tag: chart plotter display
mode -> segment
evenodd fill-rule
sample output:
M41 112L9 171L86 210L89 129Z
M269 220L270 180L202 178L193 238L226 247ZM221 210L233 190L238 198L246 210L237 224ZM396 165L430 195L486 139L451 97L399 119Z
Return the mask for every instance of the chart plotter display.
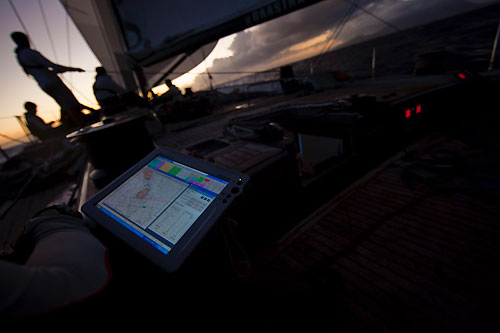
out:
M164 254L168 253L198 218L224 189L228 185L227 181L158 155L122 184L97 203L97 208L155 247Z

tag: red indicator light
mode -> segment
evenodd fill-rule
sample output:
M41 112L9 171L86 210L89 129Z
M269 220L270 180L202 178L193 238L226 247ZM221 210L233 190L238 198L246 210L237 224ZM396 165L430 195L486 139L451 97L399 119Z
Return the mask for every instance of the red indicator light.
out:
M457 76L461 79L465 79L468 77L463 73L458 73Z
M405 118L410 118L411 116L411 109L407 109L405 112Z
M417 114L421 113L422 109L421 105L417 105L416 108L416 114Z

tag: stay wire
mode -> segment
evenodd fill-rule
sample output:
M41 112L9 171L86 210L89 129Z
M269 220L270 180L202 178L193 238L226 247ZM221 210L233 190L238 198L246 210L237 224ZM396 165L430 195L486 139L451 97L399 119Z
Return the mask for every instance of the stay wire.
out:
M347 10L344 14L332 35L329 42L325 44L323 48L318 57L312 60L312 66L315 67L319 66L324 57L324 55L331 51L331 49L335 42L337 40L345 25L349 20L357 8L353 3ZM360 0L356 0L356 5L358 4Z
M349 20L354 12L355 12L356 8L354 5L350 5L344 14L336 28L330 41L327 45L326 50L327 53L329 51L331 46L339 36L345 25ZM359 3L360 0L356 0L356 3Z
M18 21L22 27L24 32L28 37L31 45L32 45L35 50L36 48L35 43L29 37L28 29L26 27L17 10L14 5L13 6L12 0L8 0L9 3L14 12L16 17Z
M38 1L41 13L44 23L53 53L55 58L56 62L58 62L57 52L56 51L52 37L48 24L44 10L42 5L41 0Z
M87 97L80 91L76 88L67 80L61 75L62 76L59 76L64 83L68 85L71 89L75 91L89 103L92 104L94 104L94 102L92 101Z
M218 72L210 71L209 73L205 72L189 72L190 74L197 75L213 75L211 74L224 75L245 74L260 74L267 73L276 72L280 71L277 68L276 70L258 71L230 71ZM180 74L178 75L189 73L187 72L178 72L174 71L170 73L173 74ZM107 73L120 73L119 71L107 70L106 69ZM156 72L151 72L145 71L142 73L147 74L159 74ZM192 61L195 65L194 59L191 58ZM84 72L94 72L92 71L87 71L87 70Z
M210 73L208 69L207 63L206 61L207 55L205 54L205 50L203 45L201 49L202 50L202 54L204 58L203 60L205 67L206 72L208 76L209 84L210 88L213 89L213 85L214 81L215 81L213 77Z
M19 142L20 143L27 144L30 142L27 142L17 139L11 137L7 135L3 134L0 133L0 136L10 140L13 141Z
M227 255L234 272L238 278L245 278L249 277L252 271L252 265L241 242L236 234L234 230L238 224L234 219L228 218L222 226L222 234L226 247Z
M386 20L383 19L369 10L363 7L359 4L360 0L343 0L345 1L350 4L351 4L351 8L356 8L361 10L384 24L397 32L401 32L402 30L397 27ZM344 27L345 23L346 25L347 20L343 21L340 27L340 31L339 29L337 29L336 36L331 40L334 41L338 38L338 36ZM323 59L324 55L330 51L331 45L330 45L325 53L322 52L317 62L313 63L313 65L319 65L320 61ZM351 17L354 12L355 11L351 11L350 15L349 13L349 18Z
M389 22L376 15L372 12L363 7L358 4L354 4L352 0L343 0L345 1L352 4L359 9L363 11L367 14L373 17L381 22L391 28L397 32L401 32L402 30L398 28Z
M242 78L242 74L244 73L239 72L232 58L234 57L232 56L230 56L229 59L232 65L238 76L238 80L241 80Z
M32 182L38 174L41 169L45 167L44 163L32 171L32 173L29 178L23 185L16 195L12 202L10 204L2 213L0 217L0 220L4 218L8 213L18 202L28 187ZM2 250L4 248L7 242L7 238L2 246ZM10 234L12 228L12 224L9 229L7 234Z
M194 67L198 66L197 65L192 56L193 55L189 55L189 57ZM210 87L210 81L209 83L208 76L205 80L205 81L208 87L209 85ZM205 74L205 75L208 73L202 72L204 73L191 73L196 75ZM172 74L174 74L173 72Z
M68 66L72 66L71 47L70 29L69 20L69 14L66 12L65 26L66 30L67 48L68 62ZM72 81L72 75L70 71L69 76L69 81Z
M343 30L346 24L350 19L356 10L357 8L358 3L359 5L360 0L357 0L355 4L354 4L350 7L340 25L337 30L335 34L334 39L335 41L340 35L340 34Z

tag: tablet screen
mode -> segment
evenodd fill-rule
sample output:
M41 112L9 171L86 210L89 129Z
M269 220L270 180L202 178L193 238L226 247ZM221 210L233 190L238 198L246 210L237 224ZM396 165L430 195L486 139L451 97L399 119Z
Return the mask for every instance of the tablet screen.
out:
M161 155L157 156L110 193L97 203L97 208L155 247L159 251L165 254L169 252L177 242L227 185L227 181L171 160Z

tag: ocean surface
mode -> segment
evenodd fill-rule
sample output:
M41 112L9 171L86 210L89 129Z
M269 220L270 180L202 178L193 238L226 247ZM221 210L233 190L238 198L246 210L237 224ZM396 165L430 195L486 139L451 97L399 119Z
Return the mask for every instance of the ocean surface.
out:
M335 50L322 56L318 56L292 64L297 76L307 75L310 71L312 61L314 65L314 71L344 71L354 78L362 78L371 76L371 69L373 48L376 48L376 66L375 75L380 76L387 76L413 74L417 56L424 53L439 51L445 53L445 70L449 71L458 70L468 70L472 72L487 72L493 45L500 18L500 3L477 10L406 30ZM497 54L496 68L500 68L500 54Z
M474 73L487 72L494 41L500 18L500 4L495 4L490 6L448 18L355 44L345 46L327 53L303 60L292 64L295 76L300 77L311 75L311 67L314 73L325 72L344 72L354 79L361 79L371 77L371 72L373 49L376 48L376 58L375 77L410 75L414 73L416 59L419 55L430 52L440 52L445 55L444 71L469 71ZM245 83L279 79L279 68L275 68L265 72L246 77ZM495 68L500 69L500 51L496 56ZM229 83L221 84L225 86L233 86L238 84L239 79Z

